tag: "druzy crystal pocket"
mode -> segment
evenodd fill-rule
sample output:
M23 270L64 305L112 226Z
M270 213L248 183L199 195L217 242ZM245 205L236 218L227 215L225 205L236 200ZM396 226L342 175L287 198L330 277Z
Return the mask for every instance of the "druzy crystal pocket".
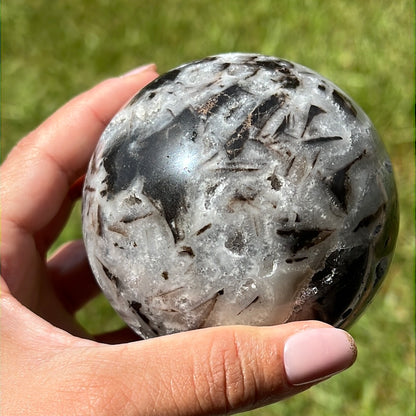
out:
M230 324L268 325L303 319L318 319L340 327L349 325L370 301L386 273L394 249L398 220L397 199L390 160L371 122L357 104L331 82L306 67L274 57L236 53L210 57L181 66L158 78L138 93L113 119L104 132L93 155L85 181L83 207L83 229L86 248L92 269L102 289L115 309L136 332L145 338L202 327Z

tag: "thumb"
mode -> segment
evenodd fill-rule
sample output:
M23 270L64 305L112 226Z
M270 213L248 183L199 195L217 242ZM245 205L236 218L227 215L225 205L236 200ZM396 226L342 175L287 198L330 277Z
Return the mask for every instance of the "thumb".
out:
M320 381L351 366L356 359L356 349L353 339L346 332L316 321L305 321L270 327L248 327L242 326L211 328L178 334L122 345L92 347L83 358L83 364L94 369L91 382L84 386L90 397L100 397L99 401L108 414L137 415L196 415L221 414L247 410L268 404L303 391ZM97 380L104 380L98 388ZM95 390L91 396L91 387ZM90 370L83 374L91 374Z

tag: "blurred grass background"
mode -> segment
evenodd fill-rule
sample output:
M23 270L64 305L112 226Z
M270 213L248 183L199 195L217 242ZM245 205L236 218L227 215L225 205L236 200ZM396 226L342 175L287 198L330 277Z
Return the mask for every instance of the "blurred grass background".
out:
M414 41L414 2L410 0L321 0L293 0L289 1L257 0L143 0L134 2L127 0L2 0L1 107L2 160L17 141L73 96L107 77L121 74L139 65L155 61L161 73L176 65L212 54L234 51L263 53L282 57L308 66L332 80L356 100L370 116L384 141L393 160L399 191L401 210L401 224L396 254L388 276L375 300L351 331L357 341L359 352L357 363L348 371L294 398L248 413L253 416L280 415L315 415L396 416L415 414L414 393L415 336L414 321L415 267L414 258L415 169L414 148ZM78 313L79 320L92 332L119 328L122 323L101 295ZM81 237L79 203L56 246L65 241Z

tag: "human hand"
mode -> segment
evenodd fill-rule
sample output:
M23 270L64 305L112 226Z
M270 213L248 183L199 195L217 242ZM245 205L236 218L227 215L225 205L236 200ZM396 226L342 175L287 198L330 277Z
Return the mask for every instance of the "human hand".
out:
M157 76L154 65L143 70L123 77L110 79L73 99L27 136L13 149L1 168L1 202L2 206L1 231L1 375L2 409L8 415L142 415L199 415L231 413L261 406L298 393L348 367L355 361L356 353L354 341L345 332L316 321L296 322L279 326L263 327L234 326L203 329L143 341L129 342L136 338L128 330L92 338L75 322L74 313L99 291L89 268L82 242L69 242L48 260L47 251L65 224L74 201L79 198L83 175L99 136L116 111L138 90Z

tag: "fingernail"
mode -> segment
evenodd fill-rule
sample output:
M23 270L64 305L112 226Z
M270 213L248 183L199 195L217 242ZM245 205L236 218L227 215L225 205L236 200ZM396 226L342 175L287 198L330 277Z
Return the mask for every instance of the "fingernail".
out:
M297 333L288 338L285 344L284 351L284 363L287 379L289 383L295 386L316 382L327 378L346 369L352 365L356 359L357 351L355 343L352 337L346 332L340 329L330 328L319 328L317 329L307 329Z
M136 74L151 70L156 71L156 66L154 63L150 63L150 64L143 65L133 69L129 71L122 75L120 76L122 77L126 77L132 75L136 75Z

